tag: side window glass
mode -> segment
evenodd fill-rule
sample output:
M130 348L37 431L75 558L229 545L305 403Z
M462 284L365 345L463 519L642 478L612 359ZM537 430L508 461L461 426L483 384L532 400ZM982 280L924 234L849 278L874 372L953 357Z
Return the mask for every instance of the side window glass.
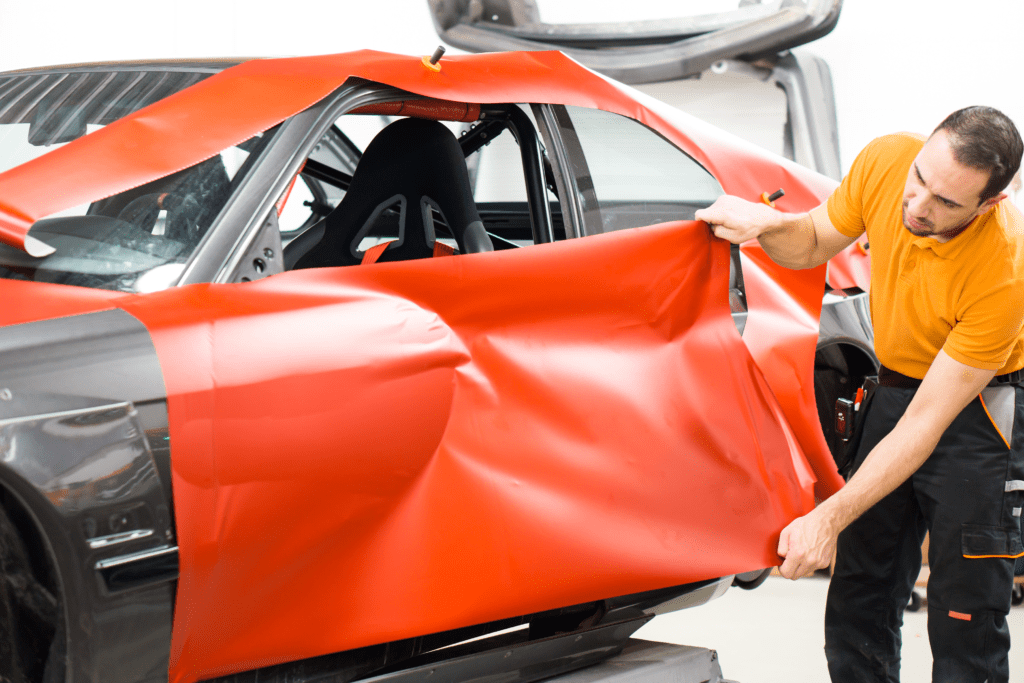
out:
M491 234L517 246L526 246L534 244L530 218L527 191L527 184L520 147L514 134L508 129L499 132L491 141L467 158L471 183L478 210L485 225ZM545 192L551 215L553 232L556 241L566 238L560 203L553 184L546 184ZM518 105L536 130L537 126L533 111L529 106ZM504 243L495 248L503 248Z
M594 234L676 220L692 220L696 210L707 206L724 193L718 181L694 160L654 131L631 119L600 110L568 106L556 110L560 131L566 144L581 200L586 234Z

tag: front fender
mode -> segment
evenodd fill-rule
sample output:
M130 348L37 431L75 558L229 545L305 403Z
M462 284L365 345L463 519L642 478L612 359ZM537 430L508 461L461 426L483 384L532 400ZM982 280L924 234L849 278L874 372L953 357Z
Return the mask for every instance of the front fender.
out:
M0 328L0 482L30 515L57 571L67 627L70 680L132 681L166 679L177 556L170 491L166 403L163 379L151 340L144 326L128 313L118 309Z

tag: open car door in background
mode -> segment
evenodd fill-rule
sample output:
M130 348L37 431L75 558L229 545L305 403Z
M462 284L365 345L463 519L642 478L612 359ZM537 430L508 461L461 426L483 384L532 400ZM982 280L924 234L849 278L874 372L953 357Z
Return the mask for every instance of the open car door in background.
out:
M636 87L653 96L719 126L750 141L837 180L841 177L834 95L828 63L811 53L789 50L828 34L838 22L842 0L740 0L728 11L636 21L588 23L545 23L545 5L531 0L428 0L437 32L446 43L471 52L559 49L589 68ZM601 12L615 12L615 6L602 10L588 6L587 19Z

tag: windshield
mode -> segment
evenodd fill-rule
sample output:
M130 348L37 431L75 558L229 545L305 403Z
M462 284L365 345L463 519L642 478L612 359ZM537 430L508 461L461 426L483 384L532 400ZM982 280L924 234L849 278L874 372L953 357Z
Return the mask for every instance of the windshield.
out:
M157 291L174 283L244 173L248 170L268 135L259 135L193 166L150 183L35 222L31 235L55 249L55 253L37 259L18 249L0 243L0 277L74 285L131 292ZM211 73L131 70L0 75L0 174L206 78ZM60 192L60 179L53 179L53 192Z

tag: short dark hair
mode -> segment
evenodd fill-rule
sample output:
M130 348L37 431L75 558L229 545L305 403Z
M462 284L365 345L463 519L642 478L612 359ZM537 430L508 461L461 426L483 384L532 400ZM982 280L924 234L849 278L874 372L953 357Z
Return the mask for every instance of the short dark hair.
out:
M990 178L981 194L979 204L998 194L1008 186L1020 166L1024 148L1019 131L1010 119L995 108L982 106L972 106L954 112L939 124L933 133L944 130L948 133L952 151L956 161L965 166L990 173Z

